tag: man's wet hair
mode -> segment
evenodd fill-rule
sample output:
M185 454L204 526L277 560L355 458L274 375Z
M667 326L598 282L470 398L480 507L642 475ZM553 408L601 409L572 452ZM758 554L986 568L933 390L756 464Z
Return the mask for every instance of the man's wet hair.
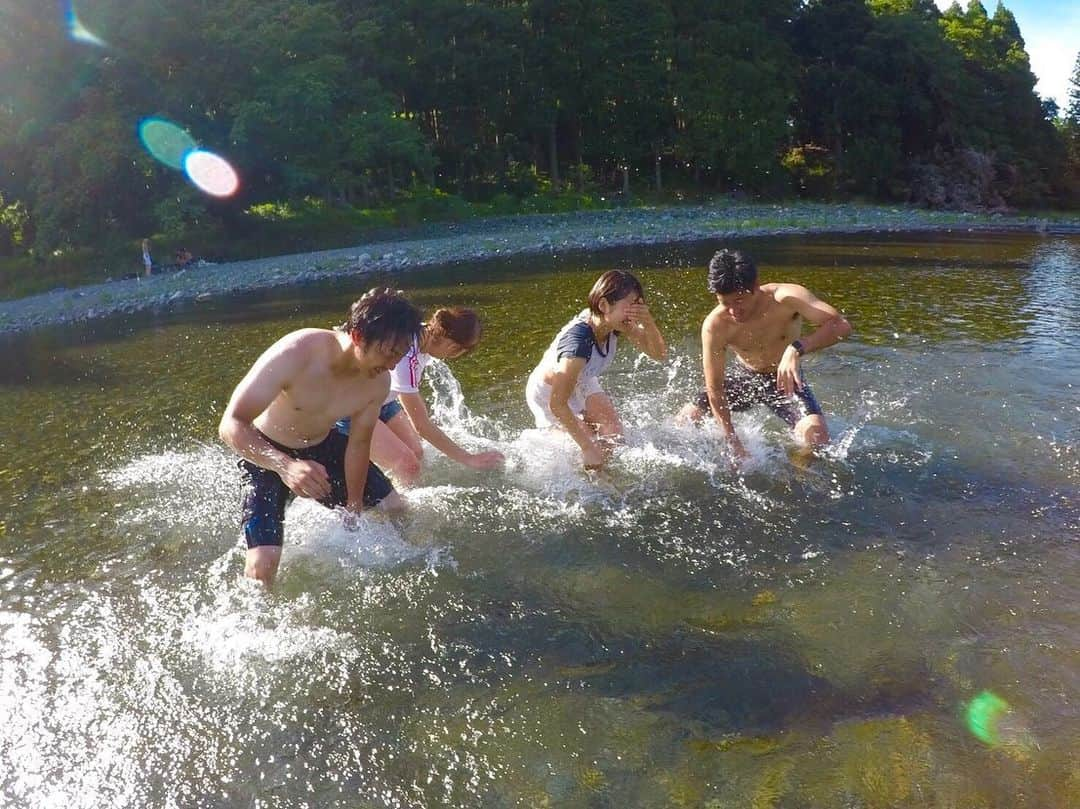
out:
M417 339L421 329L421 314L406 298L401 291L387 288L373 288L352 304L347 319L340 329L354 337L358 337L366 343L379 344L396 344Z
M715 294L721 295L742 292L753 292L757 285L757 269L753 260L742 251L725 249L715 253L709 263L707 284L710 291Z
M626 271L620 270L609 270L602 274L595 283L588 297L589 309L595 314L601 314L599 304L602 299L607 300L610 305L632 294L637 298L644 298L642 285L634 275Z

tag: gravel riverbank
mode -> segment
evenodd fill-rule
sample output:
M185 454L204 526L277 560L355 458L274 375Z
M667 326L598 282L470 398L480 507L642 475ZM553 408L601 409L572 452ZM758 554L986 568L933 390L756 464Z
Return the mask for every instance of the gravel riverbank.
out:
M490 258L739 237L821 233L948 231L1013 231L1080 234L1080 214L1064 222L1028 217L933 212L909 208L804 204L790 205L737 205L622 209L489 219L457 225L437 225L401 234L403 238L358 245L354 247L205 266L148 278L116 281L51 292L0 303L0 334L23 332L43 326L157 308L261 288L309 283L340 276L413 269L463 261L482 261Z

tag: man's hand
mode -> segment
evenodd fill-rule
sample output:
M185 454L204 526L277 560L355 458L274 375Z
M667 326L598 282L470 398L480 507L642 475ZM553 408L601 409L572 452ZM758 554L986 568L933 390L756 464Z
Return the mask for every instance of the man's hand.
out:
M504 464L505 458L502 453L495 451L487 451L485 452L471 453L463 460L463 464L475 470L490 470L498 467Z
M360 510L346 506L339 509L343 524L347 531L355 531L359 529L360 525Z
M298 496L321 500L329 496L331 492L331 486L328 474L322 465L314 461L293 459L279 474L286 486Z
M776 380L777 387L786 395L790 396L797 390L801 389L802 385L799 373L799 366L800 356L797 350L789 345L785 350L777 367Z

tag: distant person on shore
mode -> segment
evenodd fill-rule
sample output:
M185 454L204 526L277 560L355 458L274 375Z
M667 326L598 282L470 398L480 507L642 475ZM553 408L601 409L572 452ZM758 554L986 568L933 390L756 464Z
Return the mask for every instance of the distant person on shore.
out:
M184 269L193 264L195 260L191 252L184 248L180 248L174 252L174 260L175 264L178 269Z
M708 266L708 289L716 296L717 305L704 320L701 331L706 389L679 414L696 422L711 414L718 422L737 458L748 456L732 425L730 411L744 411L757 404L765 405L789 425L799 443L809 447L827 444L829 437L824 415L802 372L801 358L807 353L823 350L850 334L851 325L835 308L820 300L802 286L790 283L758 284L756 265L748 255L738 250L721 250L714 255ZM818 327L809 336L800 336L804 320ZM735 354L734 361L725 367L728 347Z
M303 329L289 333L265 351L235 389L219 426L220 439L242 456L243 528L248 548L244 574L270 586L282 555L284 510L292 495L311 498L328 507L342 506L356 514L366 508L397 509L404 503L378 467L370 462L371 435L390 387L389 372L416 340L421 326L419 313L403 296L390 290L372 289L352 305L343 330ZM354 428L348 438L334 428L336 421L350 416Z
M624 337L652 359L662 362L667 356L666 344L646 304L640 281L628 271L610 270L601 275L588 295L588 306L560 330L529 377L526 388L526 399L538 428L559 427L566 430L581 449L585 469L598 469L604 465L614 444L622 440L623 428L611 400L601 387L599 377L614 359L619 338Z
M144 275L148 277L151 275L153 265L150 250L150 243L149 239L142 239L142 260L144 268Z
M494 469L504 463L504 455L495 451L471 453L456 443L432 422L419 388L424 370L431 359L450 360L463 356L477 347L482 335L481 323L475 311L462 307L438 309L423 327L421 333L391 372L390 392L381 409L372 437L371 458L391 474L399 485L412 486L419 480L423 455L422 438L451 459L467 467L478 470ZM347 421L342 421L337 427L347 435L350 429Z

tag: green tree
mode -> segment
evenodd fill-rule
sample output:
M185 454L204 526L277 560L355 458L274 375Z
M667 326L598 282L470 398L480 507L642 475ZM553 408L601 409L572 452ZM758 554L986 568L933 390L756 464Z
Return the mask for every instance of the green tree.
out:
M23 246L29 217L24 205L20 202L6 203L2 194L0 194L0 256L10 256Z
M1080 54L1079 52L1071 75L1069 94L1064 117L1058 121L1059 130L1066 149L1068 192L1068 200L1074 204L1080 203Z
M968 144L994 157L1004 178L1000 190L1005 197L1016 204L1035 204L1040 200L1060 195L1065 156L1064 146L1052 123L1047 121L1034 87L1036 82L1019 28L1012 13L999 3L991 17L979 0L971 0L965 11L955 4L942 14L941 25L946 37L964 57L965 71L981 92L977 103L965 105L964 114L967 124L963 133Z
M564 152L570 151L579 189L583 190L584 178L583 168L587 137L598 136L596 122L602 93L601 69L604 59L604 45L601 34L603 4L592 0L534 0L528 3L525 17L526 35L526 64L518 97L522 103L517 119L525 126L524 135L545 154L548 173L553 183L558 184Z
M673 24L668 8L656 0L607 0L599 34L604 45L600 84L604 89L600 112L600 130L604 151L601 163L621 173L623 193L628 192L629 171L635 167L651 164L655 171L668 147L673 127L669 69L673 47Z
M784 0L765 2L741 1L721 5L703 0L672 4L675 17L674 103L676 107L678 156L693 166L695 180L700 180L703 172L713 172L719 186L757 190L769 187L778 173L780 152L789 135L788 116L794 93L794 57L786 43L787 22L795 11L795 3Z

